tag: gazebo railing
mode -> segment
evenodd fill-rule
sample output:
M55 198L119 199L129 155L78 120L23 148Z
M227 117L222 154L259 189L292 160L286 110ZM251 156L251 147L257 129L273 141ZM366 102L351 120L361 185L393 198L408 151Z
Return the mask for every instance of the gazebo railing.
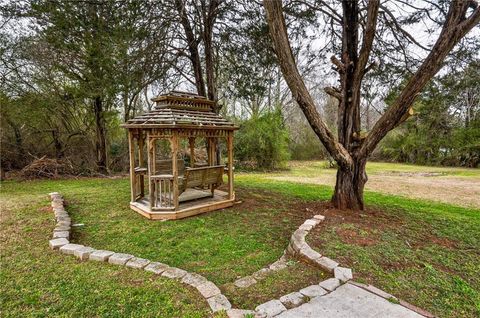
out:
M154 175L150 177L150 181L152 184L152 191L150 194L151 209L155 210L170 210L175 209L175 203L173 181L173 175L166 174L162 175Z
M147 173L147 168L137 167L134 170L135 179L134 196L135 200L138 200L143 198L145 194L144 180Z

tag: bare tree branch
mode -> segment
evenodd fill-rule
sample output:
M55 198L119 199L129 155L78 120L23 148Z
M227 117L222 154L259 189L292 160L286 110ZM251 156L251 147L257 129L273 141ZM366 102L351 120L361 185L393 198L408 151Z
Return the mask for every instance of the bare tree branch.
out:
M412 106L415 99L419 93L428 82L440 69L444 60L453 48L472 28L480 23L480 8L475 1L470 1L454 0L450 5L446 20L441 32L435 44L430 53L416 72L410 79L402 91L392 105L377 122L361 147L359 151L359 156L369 155L388 132L400 124ZM465 17L468 9L473 6L475 7L474 11L469 17Z
M341 166L349 167L353 164L352 158L346 149L336 140L331 132L323 121L315 106L313 99L307 89L297 68L288 37L285 21L282 11L282 4L281 0L271 0L269 1L264 1L264 5L267 15L267 20L272 37L275 49L283 75L295 99L307 118L312 128L329 152Z

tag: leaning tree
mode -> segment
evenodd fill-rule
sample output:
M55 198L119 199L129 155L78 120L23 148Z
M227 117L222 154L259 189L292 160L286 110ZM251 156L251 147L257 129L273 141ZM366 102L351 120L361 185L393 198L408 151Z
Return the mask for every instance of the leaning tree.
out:
M337 35L341 44L333 47L338 55L330 58L339 76L340 82L339 87L327 87L324 91L338 99L338 139L329 129L320 115L299 71L289 41L281 0L264 0L264 6L274 49L285 80L294 98L305 115L311 127L338 165L336 184L332 200L335 207L342 209L364 209L363 192L367 177L365 169L368 157L387 133L405 121L413 112L412 106L416 97L441 68L447 56L466 34L480 22L480 8L475 0L454 0L449 3L442 1L425 1L440 12L439 17L433 17L428 8L420 8L417 3L406 0L398 0L397 4L406 7L411 14L400 22L393 12L378 0L359 1L355 0L342 0L340 11L334 8L336 1L297 1L303 6L330 16L329 25L332 39ZM396 99L385 111L369 132L361 132L360 106L363 81L366 73L377 65L372 61L372 52L385 50L389 38L411 41L423 49L428 50L428 54L419 64L418 68L409 75ZM440 25L439 35L432 47L427 48L421 44L401 24L405 22L418 21L421 15L430 17L434 24ZM380 28L385 26L390 27L393 32L381 39L378 35ZM399 50L405 48L399 45Z

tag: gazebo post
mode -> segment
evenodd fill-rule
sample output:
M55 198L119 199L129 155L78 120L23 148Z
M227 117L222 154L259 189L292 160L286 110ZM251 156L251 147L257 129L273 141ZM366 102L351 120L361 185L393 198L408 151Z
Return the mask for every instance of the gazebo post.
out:
M190 165L192 168L195 167L195 137L189 137L190 156Z
M179 204L179 200L178 179L178 167L177 163L178 145L178 132L174 130L171 140L172 163L173 185L173 197L175 210L178 210Z
M234 199L233 178L233 131L229 131L227 137L227 142L228 162L228 197L230 200Z
M147 151L148 149L147 158L148 171L149 191L149 205L150 211L154 205L154 189L153 182L151 178L154 173L153 168L153 163L155 159L154 147L155 145L150 135L150 131L147 131Z
M130 167L130 176L131 196L131 202L135 202L136 192L136 187L135 166L135 161L133 133L131 129L129 129L128 132L129 153Z
M214 165L215 161L215 156L216 152L215 141L213 137L207 137L208 145L208 154L207 152L208 158L208 165L210 166Z
M144 166L144 158L143 154L144 142L144 136L142 130L138 130L138 137L137 141L138 147L138 164L139 168L143 168ZM140 196L144 198L145 193L144 178L144 174L140 172L139 176L140 186Z

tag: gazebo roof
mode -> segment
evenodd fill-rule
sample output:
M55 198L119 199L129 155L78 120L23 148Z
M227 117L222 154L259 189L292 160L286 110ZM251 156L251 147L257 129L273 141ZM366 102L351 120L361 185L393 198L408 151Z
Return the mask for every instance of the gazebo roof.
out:
M174 91L157 97L151 100L157 103L154 109L148 112L129 120L121 126L127 128L176 128L232 130L239 129L233 123L215 113L213 109L216 103L202 96L183 92Z

